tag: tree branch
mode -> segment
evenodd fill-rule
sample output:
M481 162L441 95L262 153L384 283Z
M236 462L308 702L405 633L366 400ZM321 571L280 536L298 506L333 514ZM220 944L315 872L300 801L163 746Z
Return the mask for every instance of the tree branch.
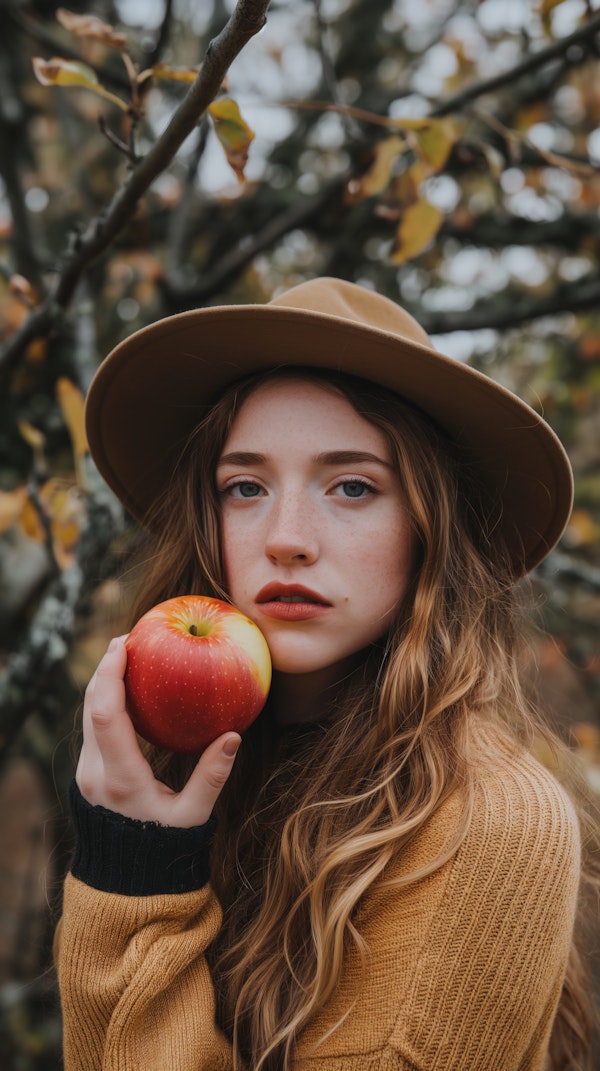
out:
M440 117L462 109L473 100L507 85L512 85L519 79L547 64L554 59L568 58L568 51L579 46L587 46L588 50L594 47L594 38L600 31L600 15L597 15L569 35L540 50L513 67L489 79L473 83L435 106L430 114L435 117ZM574 56L571 62L576 64L581 62L581 56Z
M470 309L432 313L422 308L415 312L416 317L429 334L443 334L461 330L472 331L487 328L503 330L528 321L565 312L575 312L597 309L600 302L600 276L594 274L583 280L578 280L574 283L562 285L550 294L540 297L525 296L521 291L505 293L502 307L486 300L475 303Z
M198 123L208 106L218 93L230 65L246 44L264 26L269 0L240 0L222 32L209 44L201 71L165 129L148 153L132 171L127 181L117 192L104 214L95 218L78 240L74 252L65 261L46 300L31 313L0 354L0 377L5 377L12 370L27 344L35 338L47 335L58 322L70 303L80 279L89 267L110 245L131 219L137 205L156 177L164 171L183 142Z
M124 517L122 509L99 475L91 459L85 461L88 498L85 525L80 537L76 562L51 580L40 600L19 649L12 653L0 674L0 756L4 753L22 727L23 721L33 711L43 711L49 696L48 682L54 672L63 664L68 652L78 613L82 611L92 583L101 575L110 545L123 529Z
M188 286L175 285L167 279L164 285L164 291L171 306L175 309L183 309L201 305L221 290L249 264L257 254L269 248L280 238L292 230L304 225L321 212L327 202L341 192L342 185L338 179L325 186L315 195L306 198L275 216L250 239L241 242L222 256L219 261L211 265L206 275L200 277Z
M591 239L600 240L600 217L595 213L564 212L557 220L535 222L529 219L513 215L497 213L478 216L471 227L457 226L453 225L451 215L443 224L443 236L455 238L465 244L500 249L513 245L530 246L558 246L562 252L574 252L582 250L582 241L589 245Z

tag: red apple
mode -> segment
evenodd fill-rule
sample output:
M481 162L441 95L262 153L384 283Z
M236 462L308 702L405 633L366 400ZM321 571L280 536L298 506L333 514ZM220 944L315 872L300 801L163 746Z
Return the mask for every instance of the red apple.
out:
M126 641L127 665L125 676L127 708L137 732L148 741L164 749L185 753L201 752L214 738L229 730L243 732L259 714L265 703L271 680L271 659L266 641L255 623L230 604L203 595L175 597L154 607L137 622Z

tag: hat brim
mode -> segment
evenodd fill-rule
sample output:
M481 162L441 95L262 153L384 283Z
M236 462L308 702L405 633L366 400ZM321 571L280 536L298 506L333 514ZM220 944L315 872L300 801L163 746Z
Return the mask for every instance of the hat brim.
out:
M488 377L422 344L336 316L275 305L242 305L191 310L144 327L119 344L101 365L87 394L86 425L91 452L102 476L132 515L143 523L157 496L168 486L176 460L190 435L223 388L250 372L293 365L326 368L368 378L394 391L431 416L468 453L488 495L499 505L500 524L518 575L528 571L547 555L563 533L572 508L573 486L571 467L562 445L548 424L530 407Z

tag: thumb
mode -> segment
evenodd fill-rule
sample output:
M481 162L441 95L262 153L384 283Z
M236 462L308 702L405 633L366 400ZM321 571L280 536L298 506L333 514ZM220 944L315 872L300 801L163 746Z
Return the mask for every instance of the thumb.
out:
M211 743L201 756L184 789L179 793L178 810L182 807L189 822L191 815L196 815L193 824L203 824L209 819L217 799L230 774L241 740L240 735L234 732L228 732Z

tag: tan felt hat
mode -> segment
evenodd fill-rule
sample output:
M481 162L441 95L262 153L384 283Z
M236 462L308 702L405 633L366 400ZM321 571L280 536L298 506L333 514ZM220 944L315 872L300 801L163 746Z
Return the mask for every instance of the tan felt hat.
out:
M563 532L571 512L573 491L571 466L562 445L547 423L530 407L488 377L436 351L422 327L397 304L361 286L333 278L319 278L298 285L264 305L220 306L189 311L157 321L122 341L102 363L90 387L85 411L91 453L103 477L128 509L142 523L157 496L168 486L176 459L194 428L225 387L246 374L289 365L332 369L363 377L390 388L433 418L463 448L501 516L500 523L519 575L534 567L548 554Z

